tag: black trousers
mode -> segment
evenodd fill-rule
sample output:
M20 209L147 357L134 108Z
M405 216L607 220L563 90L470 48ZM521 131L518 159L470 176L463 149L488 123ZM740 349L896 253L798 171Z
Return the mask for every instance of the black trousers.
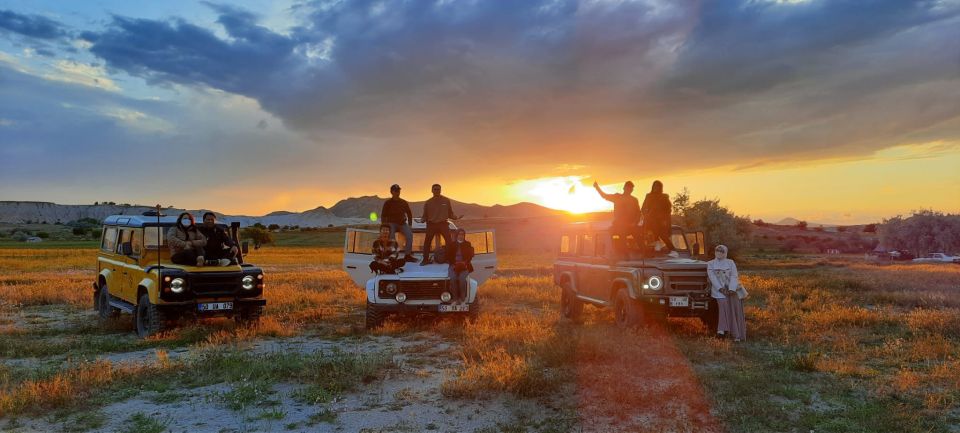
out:
M451 240L451 236L448 223L447 222L437 223L432 223L428 222L426 225L426 231L423 249L423 257L426 261L430 256L433 238L437 235L443 236L446 245L450 244Z
M237 255L229 249L223 249L221 245L221 247L212 247L208 245L205 249L205 256L204 256L206 260L215 260L224 259L224 258L233 260Z
M644 227L645 231L652 234L654 239L660 239L666 246L668 251L675 251L675 247L672 242L671 235L671 226L668 224L652 224Z
M171 261L175 264L191 266L196 266L198 256L195 249L181 251L171 256Z

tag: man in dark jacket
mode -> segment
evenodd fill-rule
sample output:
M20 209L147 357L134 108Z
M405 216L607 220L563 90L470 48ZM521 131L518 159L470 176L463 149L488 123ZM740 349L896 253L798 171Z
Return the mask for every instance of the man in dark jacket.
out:
M421 221L426 224L426 231L423 249L423 259L420 265L425 265L432 262L430 255L433 238L438 235L443 236L446 245L451 242L448 220L457 220L463 217L456 216L453 212L450 199L441 194L441 186L435 183L432 187L433 196L425 202Z
M390 227L390 238L395 238L396 233L400 230L403 234L405 239L403 252L405 261L415 261L412 255L412 249L413 235L410 224L413 220L412 213L408 202L400 197L401 187L397 184L393 184L390 189L392 197L384 202L381 214L382 222Z
M671 257L678 257L671 239L671 217L672 205L668 195L663 192L663 184L659 180L655 180L652 185L650 193L646 194L641 210L643 217L643 227L645 232L650 233L656 238L660 239L666 246L668 253Z
M448 243L445 248L445 252L446 262L449 263L448 274L453 302L465 303L468 293L469 288L468 277L468 273L473 272L472 259L474 256L474 249L471 243L465 239L465 229L458 229L455 242Z
M611 234L618 235L620 239L624 239L628 236L633 236L635 241L639 243L641 239L640 236L639 224L641 215L639 203L636 197L632 196L634 185L631 181L627 181L624 185L622 194L608 194L604 192L596 181L593 185L602 198L613 203L614 207L613 216L613 220L611 226Z
M223 228L217 226L215 213L210 212L203 213L203 224L199 228L200 232L206 237L207 242L204 248L205 254L205 258L208 264L217 264L221 266L225 266L235 262L238 251L236 244Z

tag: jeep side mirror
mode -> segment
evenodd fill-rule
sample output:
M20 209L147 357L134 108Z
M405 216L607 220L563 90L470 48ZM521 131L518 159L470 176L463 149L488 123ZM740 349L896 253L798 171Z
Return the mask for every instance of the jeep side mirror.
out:
M243 241L241 244L241 251L243 255L244 255L248 254L249 250L249 242L247 241Z
M133 251L131 242L123 242L121 246L121 251L123 255L129 256L133 254Z

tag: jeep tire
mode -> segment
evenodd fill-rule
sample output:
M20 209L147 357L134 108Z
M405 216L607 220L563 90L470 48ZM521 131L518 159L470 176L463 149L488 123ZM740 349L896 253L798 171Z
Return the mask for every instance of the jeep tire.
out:
M256 325L263 313L263 306L259 305L240 309L233 317L238 325Z
M107 320L118 317L120 313L120 310L111 306L109 302L110 298L109 292L106 284L103 284L96 293L97 300L95 304L97 308L99 320Z
M158 333L162 331L164 327L164 316L155 305L151 303L148 294L144 292L139 299L135 309L134 319L136 326L136 330L138 337L145 338Z
M614 315L616 324L619 328L624 329L636 327L640 322L642 318L642 310L640 305L630 297L625 288L620 288L617 292L614 298Z
M365 326L366 330L371 330L381 327L385 319L386 313L382 312L378 309L377 305L369 302L368 301L366 307Z
M582 319L582 314L584 305L583 302L578 299L570 286L569 282L564 281L561 285L561 293L560 308L561 316L576 323L580 323Z

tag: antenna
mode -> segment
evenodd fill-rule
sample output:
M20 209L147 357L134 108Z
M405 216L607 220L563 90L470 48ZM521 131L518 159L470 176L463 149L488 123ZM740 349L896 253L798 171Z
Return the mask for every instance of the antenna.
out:
M161 213L161 205L157 203L156 207L157 225L157 254L158 266L157 264L158 282L162 287L161 272L161 246L162 242L161 225L161 221L160 217Z

